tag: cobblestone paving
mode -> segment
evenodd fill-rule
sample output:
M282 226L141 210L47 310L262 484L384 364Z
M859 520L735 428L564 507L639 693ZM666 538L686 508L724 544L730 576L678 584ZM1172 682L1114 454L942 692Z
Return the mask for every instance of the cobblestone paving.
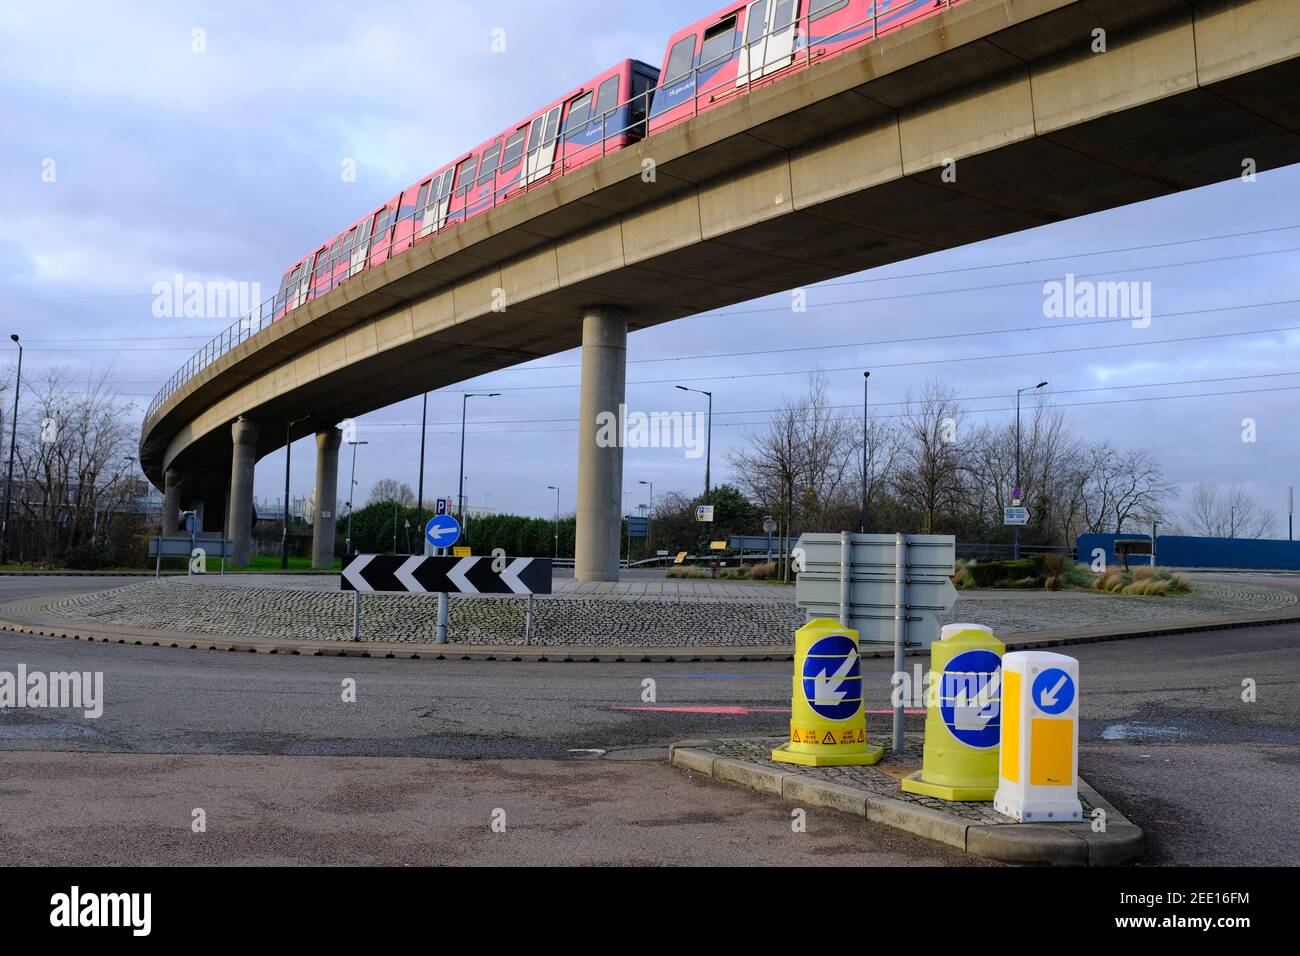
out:
M40 607L43 612L81 622L226 636L235 635L352 641L353 593L189 582L186 578L162 578L107 591L47 602ZM667 602L540 596L536 598L534 644L577 646L683 646L762 645L792 642L792 633L803 621L793 604L697 598ZM449 600L448 640L452 643L523 645L526 600L518 598L464 597L452 595ZM363 595L362 639L404 642L433 641L438 599L435 595Z
M981 824L1008 824L1016 822L996 812L990 802L951 802L902 791L899 781L903 777L921 767L924 733L906 733L904 751L897 755L885 740L885 756L876 765L841 767L808 767L771 761L771 750L785 742L785 737L720 739L699 744L692 744L692 748L785 772L801 774L865 791L874 796L890 797L915 805L925 806ZM1093 808L1081 794L1085 820ZM883 742L878 738L869 737L875 745Z
M177 577L148 580L107 591L43 603L39 611L74 621L225 636L260 636L339 641L352 640L353 594L325 588L294 589L210 576L199 580ZM786 601L773 601L764 586L747 586L763 593L762 599L744 600L744 592L728 589L724 596L699 587L677 597L639 588L617 593L564 592L536 598L534 643L545 645L602 646L729 646L790 644L802 618L788 589ZM942 623L971 620L991 626L1001 635L1112 624L1129 624L1277 610L1296 603L1294 593L1243 583L1198 582L1193 595L1159 598L1077 593L978 592L960 597L952 611L939 617ZM525 600L517 598L451 596L449 612L449 641L470 644L524 644ZM407 642L431 642L436 618L437 596L372 594L363 597L362 639Z

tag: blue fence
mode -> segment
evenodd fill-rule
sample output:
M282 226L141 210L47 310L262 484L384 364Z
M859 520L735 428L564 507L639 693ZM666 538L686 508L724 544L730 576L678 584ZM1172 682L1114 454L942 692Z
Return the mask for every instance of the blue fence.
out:
M1231 539L1189 536L1174 536L1158 535L1156 539L1156 564L1167 567L1285 570L1300 570L1300 542L1269 539ZM1115 552L1115 540L1150 541L1150 535L1134 534L1084 534L1077 539L1078 561L1089 564L1094 558L1093 550L1101 548L1108 566L1123 563ZM1147 564L1150 559L1144 555L1130 555L1129 565Z

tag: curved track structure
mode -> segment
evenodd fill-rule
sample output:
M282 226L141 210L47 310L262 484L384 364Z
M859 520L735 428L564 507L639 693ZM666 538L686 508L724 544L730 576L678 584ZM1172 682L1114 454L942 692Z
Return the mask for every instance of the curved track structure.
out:
M338 423L423 392L582 345L577 575L586 580L616 579L622 449L597 447L595 414L622 402L627 332L895 261L1240 176L1247 158L1261 171L1300 161L1300 5L1286 0L970 0L907 28L753 89L410 248L206 356L156 400L141 429L140 462L152 483L166 490L165 524L175 525L177 507L203 502L205 530L227 532L247 555L254 462L291 439L317 434L320 490L337 470ZM321 515L316 532L332 549L334 516ZM1105 52L1094 52L1097 29L1105 30Z

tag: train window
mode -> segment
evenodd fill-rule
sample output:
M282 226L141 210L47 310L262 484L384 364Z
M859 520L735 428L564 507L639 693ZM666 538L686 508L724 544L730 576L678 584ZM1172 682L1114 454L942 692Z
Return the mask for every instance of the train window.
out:
M420 185L417 195L415 207L415 215L418 217L422 215L425 208L429 193L430 181Z
M761 41L766 32L767 8L767 0L758 0L749 7L748 20L746 27L746 44L751 45Z
M669 83L687 75L692 71L696 37L692 35L677 42L670 51L664 83Z
M729 57L735 48L735 35L738 17L732 15L705 31L700 57L700 68L705 69Z
M293 276L293 269L283 275L279 291L282 292L289 286Z
M484 153L479 169L479 182L483 183L490 179L496 174L498 159L501 152L501 146L499 142Z
M598 90L595 106L595 116L600 117L610 112L618 106L619 77L617 75L608 78L601 84Z
M815 21L832 13L839 11L848 5L849 0L812 0L812 8L809 15L809 21Z
M317 254L316 261L316 266L315 279L318 281L323 279L328 273L331 260L331 254L329 249L324 248Z
M386 207L378 213L375 222L373 235L377 238L389 228L390 212L389 207Z
M465 160L457 167L456 192L457 197L468 192L474 180L477 166L477 158L472 156Z
M343 245L341 249L341 255L346 258L350 253L354 244L356 235L356 230L354 226L345 236L343 241Z
M590 118L593 95L590 91L578 97L571 102L564 126L566 134L571 134L585 128Z
M526 127L519 129L506 140L501 160L501 172L509 171L517 166L523 153Z

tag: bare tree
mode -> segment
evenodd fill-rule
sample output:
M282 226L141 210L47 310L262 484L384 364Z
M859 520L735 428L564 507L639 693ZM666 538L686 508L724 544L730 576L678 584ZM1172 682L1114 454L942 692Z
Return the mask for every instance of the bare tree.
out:
M745 494L777 518L782 539L792 538L796 528L821 527L841 511L859 445L851 422L837 415L829 399L825 375L819 372L809 376L807 391L800 397L784 399L762 432L747 434L748 444L730 453L729 462ZM783 572L788 579L789 570L787 561Z
M393 503L405 506L415 506L415 494L409 485L393 479L382 479L374 485L370 494L369 503Z
M1089 447L1083 469L1078 476L1081 517L1087 531L1118 533L1144 526L1163 517L1167 502L1174 494L1174 487L1165 481L1161 468L1148 451L1141 449L1119 451L1107 442Z
M1263 538L1271 536L1275 532L1277 524L1276 516L1268 512L1240 486L1234 485L1223 491L1210 483L1198 483L1193 490L1190 503L1184 517L1193 534L1221 538Z
M963 464L960 441L964 416L952 390L936 381L929 381L918 396L907 394L902 429L903 444L893 482L894 494L921 517L922 533L934 533L940 526L942 517L954 515L959 509L963 498Z
M55 369L29 387L37 401L28 413L28 421L20 424L15 454L17 478L15 492L15 510L33 525L40 554L47 563L53 563L71 549L101 541L129 493L135 470L132 464L132 429L125 418L132 405L106 384L106 376L88 382L83 389L66 385L67 372Z

